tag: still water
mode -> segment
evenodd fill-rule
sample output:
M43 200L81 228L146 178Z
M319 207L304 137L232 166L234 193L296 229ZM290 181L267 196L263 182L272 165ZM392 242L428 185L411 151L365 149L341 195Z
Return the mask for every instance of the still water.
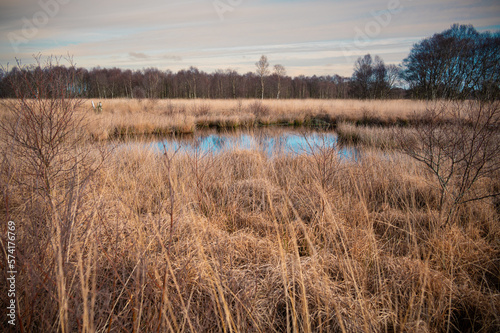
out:
M172 151L179 150L180 152L193 153L197 151L202 154L209 153L219 154L233 149L252 150L259 150L271 157L279 155L289 155L308 154L315 150L330 147L336 149L340 157L352 160L357 160L360 154L355 148L340 146L337 141L337 135L333 132L325 132L290 129L262 128L260 129L231 131L227 132L207 131L200 131L193 135L188 136L164 138L160 141L154 141L146 144L151 148L162 152L165 149Z

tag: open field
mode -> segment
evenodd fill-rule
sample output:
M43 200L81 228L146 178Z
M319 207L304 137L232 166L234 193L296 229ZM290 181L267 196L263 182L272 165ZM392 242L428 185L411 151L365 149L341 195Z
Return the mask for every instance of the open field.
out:
M357 161L338 161L334 147L320 146L310 155L269 157L257 151L234 150L220 154L157 153L136 147L113 147L107 142L85 140L67 150L58 149L53 174L26 158L38 154L2 145L0 217L16 221L18 315L25 331L154 332L497 332L500 328L500 207L497 196L458 205L450 221L439 203L440 189L433 174L418 162L389 145L378 144L387 129L356 128L349 120L380 119L388 123L408 118L413 111L425 111L424 102L288 101L264 101L269 119L280 120L324 114L343 119L340 130L370 138L386 151L360 147L362 158ZM103 101L103 114L90 113L89 126L98 122L100 127L90 127L90 134L103 133L101 139L110 139L118 125L138 129L164 122L165 126L198 125L205 119L234 116L236 121L257 116L248 110L254 101L117 101ZM500 188L499 171L473 184L474 193L493 193ZM7 303L7 285L0 284L1 304ZM3 331L9 329L4 317L0 325ZM199 113L200 105L208 105L208 111Z

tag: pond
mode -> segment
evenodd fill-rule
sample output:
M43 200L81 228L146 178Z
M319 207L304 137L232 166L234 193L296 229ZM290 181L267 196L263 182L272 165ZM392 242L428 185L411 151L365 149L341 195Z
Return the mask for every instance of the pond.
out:
M188 153L194 153L197 149L200 154L210 153L219 154L233 149L252 150L258 150L263 152L270 157L278 155L295 155L309 153L314 150L329 147L336 149L340 157L351 160L358 160L359 154L356 148L352 147L339 146L336 133L329 131L315 131L299 129L295 129L257 128L259 129L230 131L199 131L193 135L176 137L170 137L159 140L146 143L146 146L161 152L165 149L172 151L178 150Z

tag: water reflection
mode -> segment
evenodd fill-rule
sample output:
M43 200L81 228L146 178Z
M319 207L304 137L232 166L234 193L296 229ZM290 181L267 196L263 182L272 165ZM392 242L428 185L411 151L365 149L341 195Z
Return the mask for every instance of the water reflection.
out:
M299 130L287 129L277 129L266 128L247 131L220 132L210 131L198 133L194 136L182 137L172 137L151 143L149 146L162 152L164 147L170 150L178 150L190 153L197 151L203 154L209 152L217 154L233 149L254 150L259 150L265 152L270 158L277 155L298 154L311 153L312 150L328 147L337 149L341 157L352 160L357 160L359 157L359 152L354 147L339 147L337 140L337 135L332 132L323 132Z

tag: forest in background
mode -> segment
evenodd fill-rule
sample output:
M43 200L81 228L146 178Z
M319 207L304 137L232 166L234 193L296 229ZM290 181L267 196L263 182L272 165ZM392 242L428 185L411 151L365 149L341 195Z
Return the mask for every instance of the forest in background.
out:
M75 93L83 98L148 98L191 99L195 98L216 99L261 98L303 99L307 98L320 99L346 99L350 98L373 99L405 98L428 99L455 99L476 98L497 99L500 94L500 33L478 32L472 25L453 25L450 29L434 35L415 44L407 58L399 65L386 65L381 57L368 54L356 60L352 77L344 77L336 74L324 76L303 76L291 77L286 74L286 68L279 64L270 66L264 54L256 64L256 71L242 74L233 69L221 69L209 74L193 66L176 72L151 68L136 70L98 67L90 69L59 65L57 60L55 66L23 66L19 64L10 69L4 68L0 70L0 98L15 98L15 85L24 71L50 70L73 78L67 88L68 92Z

